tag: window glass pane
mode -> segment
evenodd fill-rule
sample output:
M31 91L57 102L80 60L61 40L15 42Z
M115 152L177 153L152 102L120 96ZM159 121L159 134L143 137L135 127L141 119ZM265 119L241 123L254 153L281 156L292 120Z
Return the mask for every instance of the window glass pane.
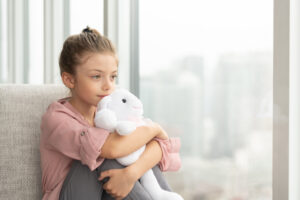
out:
M236 199L243 200L272 199L272 78L273 2L269 0L264 1L254 0L230 0L226 1L218 0L204 1L182 0L150 1L140 1L139 19L140 35L140 90L141 98L144 104L145 116L161 124L171 136L177 136L181 138L182 145L181 149L182 167L179 172L167 172L167 178L173 189L181 194L186 199L201 199L205 200L218 199Z
M29 83L32 84L42 84L44 80L44 75L43 77L44 69L44 15L44 6L43 1L30 0L28 1L29 5L29 24L28 22L29 28L29 69L28 67L29 73Z
M0 83L6 83L8 80L7 61L7 33L6 35L7 27L7 0L0 0Z
M86 26L97 29L102 35L103 33L103 0L84 0L86 1L78 0L70 0L70 34L77 34L81 32Z

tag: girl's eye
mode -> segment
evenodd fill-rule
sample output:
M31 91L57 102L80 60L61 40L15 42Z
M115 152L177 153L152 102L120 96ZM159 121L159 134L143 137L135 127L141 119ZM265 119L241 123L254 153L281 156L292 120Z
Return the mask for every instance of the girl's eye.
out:
M96 76L92 76L92 78L97 79L101 78L100 77L100 75L94 75Z
M115 79L119 76L116 75L113 75L112 78Z

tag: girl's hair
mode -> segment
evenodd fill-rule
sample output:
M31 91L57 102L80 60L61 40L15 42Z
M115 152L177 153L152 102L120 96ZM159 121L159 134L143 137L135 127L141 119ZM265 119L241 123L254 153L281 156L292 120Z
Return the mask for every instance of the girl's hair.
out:
M116 53L115 48L112 43L107 37L103 36L95 29L90 29L87 25L87 28L83 29L81 33L79 34L69 36L64 42L62 51L61 51L59 59L60 72L61 76L63 72L67 72L75 76L76 72L75 67L78 65L83 63L84 61L82 58L83 55L89 53L106 53L111 54L116 57L117 64L118 62Z

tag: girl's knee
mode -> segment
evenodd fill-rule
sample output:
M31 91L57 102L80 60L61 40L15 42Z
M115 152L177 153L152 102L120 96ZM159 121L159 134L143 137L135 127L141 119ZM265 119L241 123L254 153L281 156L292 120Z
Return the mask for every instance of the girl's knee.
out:
M124 166L119 163L114 159L105 159L103 162L97 169L98 172L105 171L111 169L120 169L126 167Z

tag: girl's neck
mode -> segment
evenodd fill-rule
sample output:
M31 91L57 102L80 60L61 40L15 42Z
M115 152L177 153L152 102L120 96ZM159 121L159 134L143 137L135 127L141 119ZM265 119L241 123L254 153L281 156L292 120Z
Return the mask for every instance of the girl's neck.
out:
M86 104L79 100L75 98L71 97L69 101L70 104L81 114L84 119L85 120L92 126L94 126L94 117L96 109L96 107L89 105Z

